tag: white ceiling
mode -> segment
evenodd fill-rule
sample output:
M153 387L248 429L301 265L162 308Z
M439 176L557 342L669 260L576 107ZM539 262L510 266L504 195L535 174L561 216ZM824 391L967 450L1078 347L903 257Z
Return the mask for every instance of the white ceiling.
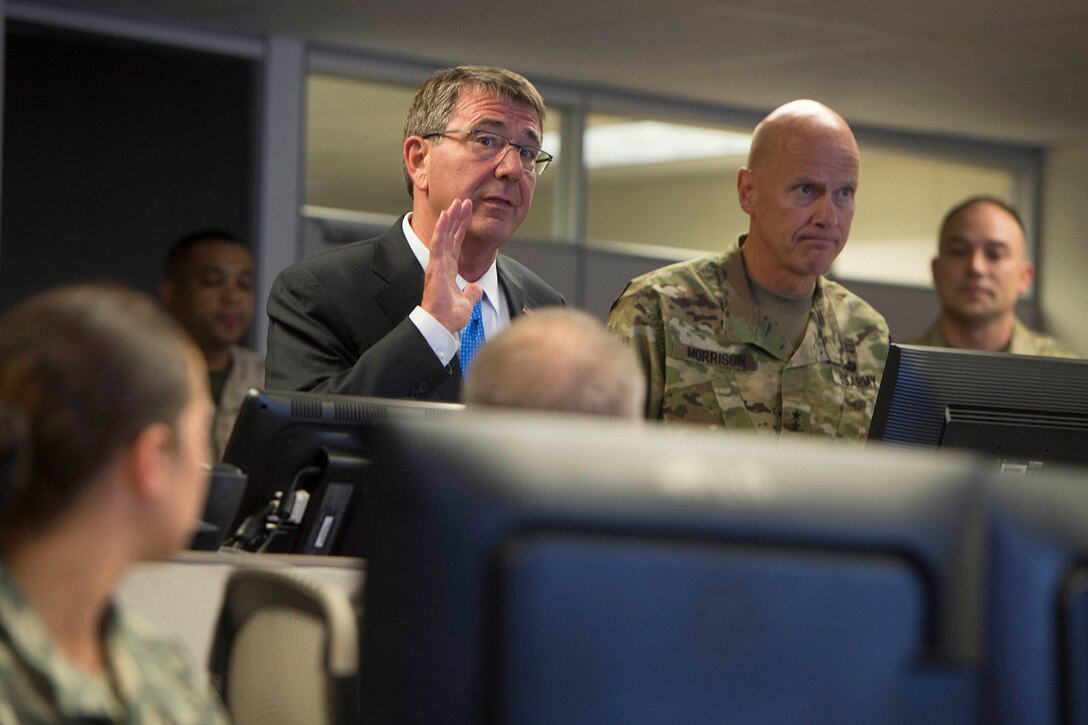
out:
M236 32L289 34L325 44L449 64L465 62L502 65L522 72L532 80L627 90L763 112L797 96L816 98L835 108L854 124L1047 146L1088 142L1088 3L1083 0L966 0L806 0L556 0L534 4L475 0L446 3L396 0L66 0L66 5Z

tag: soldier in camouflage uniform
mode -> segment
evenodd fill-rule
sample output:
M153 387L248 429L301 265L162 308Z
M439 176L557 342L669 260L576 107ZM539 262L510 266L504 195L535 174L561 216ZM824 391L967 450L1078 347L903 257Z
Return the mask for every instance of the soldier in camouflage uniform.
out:
M795 101L776 110L757 126L747 166L738 173L739 202L750 218L749 233L718 254L669 266L632 280L613 306L608 326L638 353L648 377L647 417L741 429L793 432L857 440L866 436L889 343L888 328L882 316L856 295L822 276L845 244L852 219L859 168L858 149L848 125L829 108L811 101Z
M932 273L942 308L940 318L912 344L1060 357L1080 357L1076 353L1051 336L1028 329L1015 315L1016 300L1029 288L1034 276L1034 266L1027 258L1024 226L1016 210L995 197L977 196L961 202L946 214L940 227L938 256L932 261Z
M153 301L140 293L111 286L93 285L58 289L25 300L0 318L0 724L99 722L128 723L224 723L229 719L203 672L193 667L184 646L135 614L112 602L114 588L132 561L168 556L189 538L206 491L211 406L205 365L199 351Z

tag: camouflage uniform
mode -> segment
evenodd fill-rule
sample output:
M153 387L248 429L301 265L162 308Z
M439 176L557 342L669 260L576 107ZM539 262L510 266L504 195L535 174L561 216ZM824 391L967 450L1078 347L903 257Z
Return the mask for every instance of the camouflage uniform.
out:
M155 625L134 614L114 605L106 615L105 632L109 675L93 675L75 666L57 650L41 619L5 569L0 564L0 725L23 723L118 722L146 725L157 723L225 723L230 720L203 674L192 667L187 650L179 643L163 636Z
M787 360L790 345L774 321L754 304L740 250L744 236L721 253L666 267L634 279L613 305L608 326L636 351L648 376L647 417L762 431L785 431L859 440L866 438L879 381L888 352L889 332L883 317L864 301L840 285L822 277L817 280L810 317L802 342Z
M1080 358L1081 356L1051 336L1031 330L1016 317L1010 343L1006 352L1017 354L1071 358ZM941 334L938 323L934 323L922 336L910 342L909 344L938 347L950 347Z
M221 460L232 432L246 394L250 388L264 388L264 359L259 354L237 345L231 345L230 352L232 361L230 371L217 404L212 426L213 454L216 460Z

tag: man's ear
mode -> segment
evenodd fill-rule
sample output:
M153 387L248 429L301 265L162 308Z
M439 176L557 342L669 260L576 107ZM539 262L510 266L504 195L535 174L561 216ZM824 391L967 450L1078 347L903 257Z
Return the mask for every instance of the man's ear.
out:
M426 191L428 187L428 179L429 145L419 136L414 135L405 140L402 151L406 168L416 190Z
M737 180L738 196L741 209L749 215L753 213L754 205L754 191L752 177L752 173L747 167L743 167L738 170Z
M152 423L142 430L135 440L129 447L127 457L127 468L132 489L137 496L156 500L162 497L168 489L169 481L168 471L173 451L174 433L165 423Z
M1021 295L1025 294L1030 287L1035 275L1035 267L1032 262L1025 260L1020 273L1019 286L1019 294Z
M159 296L165 306L170 310L174 310L177 296L177 286L175 282L169 278L165 278L160 281L158 288Z

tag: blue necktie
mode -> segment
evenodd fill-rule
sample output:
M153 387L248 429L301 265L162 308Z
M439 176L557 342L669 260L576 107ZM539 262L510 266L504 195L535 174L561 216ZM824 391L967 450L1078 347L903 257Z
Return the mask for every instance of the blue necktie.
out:
M474 306L468 323L461 333L461 342L459 356L462 376L466 378L470 367L479 349L485 341L484 329L482 319L482 298Z

